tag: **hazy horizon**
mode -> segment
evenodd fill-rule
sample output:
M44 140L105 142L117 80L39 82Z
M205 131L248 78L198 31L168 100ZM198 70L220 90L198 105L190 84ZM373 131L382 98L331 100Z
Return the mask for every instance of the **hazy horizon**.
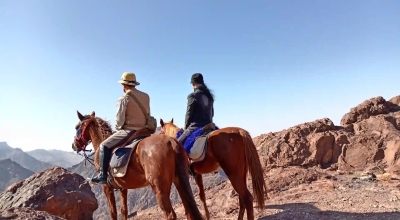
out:
M189 83L192 74L198 72L203 74L207 84L216 94L214 122L220 127L239 126L249 131L253 137L265 133L278 131L305 122L327 117L339 126L341 117L353 107L367 99L382 95L386 100L399 95L400 67L400 22L399 15L400 1L389 0L377 1L318 1L314 0L296 1L292 0L272 1L255 0L246 2L222 0L217 2L207 0L199 2L183 1L124 1L99 3L93 0L83 1L37 1L3 0L0 4L0 75L0 141L5 141L12 147L28 151L36 149L54 149L70 151L77 121L76 109L85 115L95 111L97 116L110 121L113 126L117 100L122 94L121 86L117 82L125 71L134 72L141 85L137 88L150 94L151 115L169 121L172 117L178 126L183 127L187 98L192 89Z
M70 152L76 154L76 152L71 149L72 150L65 149L67 150L61 149L50 149L52 148L48 149L36 148L35 149L27 150L21 149L23 148L15 147L11 146L7 141L2 140L1 142L0 140L0 144L3 143L7 144L8 146L12 148L17 149L17 148L22 150L27 153L28 152L30 152L38 150L54 151L59 151Z

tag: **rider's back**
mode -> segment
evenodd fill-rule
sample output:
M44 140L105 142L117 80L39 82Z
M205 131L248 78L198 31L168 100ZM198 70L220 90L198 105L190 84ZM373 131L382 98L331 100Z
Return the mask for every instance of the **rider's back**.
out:
M195 106L193 112L193 114L190 120L190 124L194 124L199 126L203 126L207 124L212 122L213 114L213 100L207 97L206 93L200 90L197 90L192 93L188 96L192 96L196 101L195 102Z
M128 99L127 108L125 114L125 124L123 125L123 129L131 129L138 130L146 127L146 118L144 114L139 106L132 97L128 96L128 91L124 94ZM133 94L143 106L147 113L150 113L150 98L148 94L139 90L135 88L131 89L131 90Z

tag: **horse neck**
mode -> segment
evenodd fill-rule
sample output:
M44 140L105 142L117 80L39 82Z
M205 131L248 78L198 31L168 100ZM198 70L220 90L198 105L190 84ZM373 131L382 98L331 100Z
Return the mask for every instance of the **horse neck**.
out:
M112 134L110 132L106 132L106 129L101 128L98 123L94 123L90 126L89 131L89 133L91 137L92 145L95 151L97 150L102 142Z

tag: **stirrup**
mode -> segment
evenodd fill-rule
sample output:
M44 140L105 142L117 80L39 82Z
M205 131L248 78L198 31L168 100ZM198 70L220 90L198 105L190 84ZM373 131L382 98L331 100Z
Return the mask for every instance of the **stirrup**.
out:
M90 181L91 183L96 185L97 184L107 184L108 182L108 177L103 174L104 175L100 175L103 173L99 173L99 174L91 178L90 177Z

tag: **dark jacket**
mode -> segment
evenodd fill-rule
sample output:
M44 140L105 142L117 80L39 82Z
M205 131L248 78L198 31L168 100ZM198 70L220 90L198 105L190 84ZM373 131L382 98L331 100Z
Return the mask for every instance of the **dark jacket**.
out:
M199 90L195 90L194 92L188 95L187 99L188 99L186 115L185 120L185 129L191 126L199 127L207 125L209 123L211 123L214 115L214 112L213 101L209 99L203 91Z

